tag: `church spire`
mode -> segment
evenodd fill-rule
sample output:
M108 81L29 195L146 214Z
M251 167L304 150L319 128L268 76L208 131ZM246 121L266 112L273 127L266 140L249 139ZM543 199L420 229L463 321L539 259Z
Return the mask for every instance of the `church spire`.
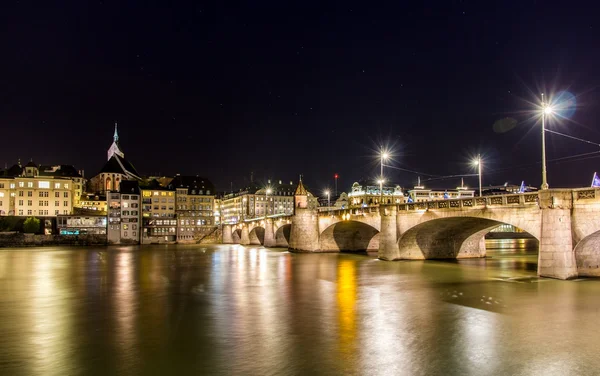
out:
M114 142L118 142L119 137L118 135L117 126L117 122L115 122L115 128L113 138Z

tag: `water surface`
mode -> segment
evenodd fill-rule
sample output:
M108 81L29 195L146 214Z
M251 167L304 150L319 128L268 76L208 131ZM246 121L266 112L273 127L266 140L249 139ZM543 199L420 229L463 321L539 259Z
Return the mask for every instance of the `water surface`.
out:
M596 351L600 346L600 280L559 281L535 277L537 257L530 244L514 241L488 241L489 258L454 262L432 261L382 262L369 255L347 254L291 254L283 250L233 245L15 249L0 251L0 375L158 375L175 374L238 375L575 375L599 373L600 361Z

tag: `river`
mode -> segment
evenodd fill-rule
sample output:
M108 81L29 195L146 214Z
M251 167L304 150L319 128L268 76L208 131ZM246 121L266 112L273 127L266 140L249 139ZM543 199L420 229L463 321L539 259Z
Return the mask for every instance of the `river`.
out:
M488 258L453 262L436 261L385 262L364 254L293 254L284 250L234 245L10 249L0 250L0 375L169 375L173 374L234 375L576 375L598 373L600 369L598 321L600 317L600 281L591 279L564 281L536 278L537 254L531 240L487 241Z

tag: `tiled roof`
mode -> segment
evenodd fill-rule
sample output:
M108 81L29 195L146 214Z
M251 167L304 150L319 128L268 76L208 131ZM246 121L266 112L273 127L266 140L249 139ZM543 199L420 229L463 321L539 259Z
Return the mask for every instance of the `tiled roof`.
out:
M198 176L182 176L178 175L172 180L168 186L168 188L172 189L179 188L188 188L188 194L191 190L198 191L202 191L206 194L214 195L216 193L212 182L206 178Z

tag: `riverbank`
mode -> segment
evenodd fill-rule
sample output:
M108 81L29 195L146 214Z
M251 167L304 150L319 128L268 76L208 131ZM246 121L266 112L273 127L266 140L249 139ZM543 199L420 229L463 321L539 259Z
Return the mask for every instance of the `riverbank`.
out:
M106 235L87 234L85 235L49 235L27 234L16 232L4 232L0 234L0 248L27 247L52 246L59 246L63 245L68 246L107 245L107 239Z

